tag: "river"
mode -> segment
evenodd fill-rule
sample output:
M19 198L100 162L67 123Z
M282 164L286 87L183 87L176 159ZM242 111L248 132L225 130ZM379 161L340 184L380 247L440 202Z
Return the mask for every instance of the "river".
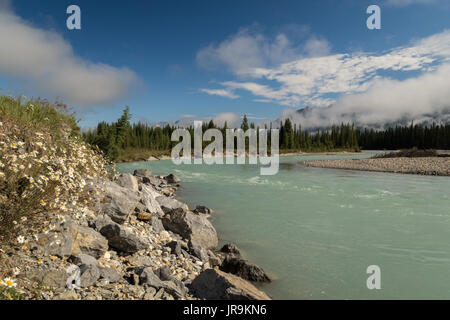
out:
M273 176L261 176L257 165L188 165L176 166L170 161L131 163L117 165L120 172L132 172L138 168L149 168L157 175L176 174L184 181L176 197L194 207L199 204L213 208L217 212L211 220L218 232L221 244L232 242L242 249L244 256L265 269L275 279L272 283L259 287L276 299L450 299L450 178L370 172L363 172L303 167L296 162L303 160L332 159L356 156L281 156L280 172ZM381 274L381 289L368 290L366 281L369 276L366 272L370 265L380 266Z

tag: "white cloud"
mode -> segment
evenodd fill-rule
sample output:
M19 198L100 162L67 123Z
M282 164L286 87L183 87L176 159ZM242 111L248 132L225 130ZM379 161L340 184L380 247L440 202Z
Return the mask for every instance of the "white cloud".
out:
M302 56L315 56L328 54L330 49L330 44L324 39L320 39L314 36L306 40L305 45L301 46L295 46L289 37L304 36L306 27L290 25L273 37L269 37L260 32L257 26L253 26L242 28L235 34L226 39L217 45L212 44L200 50L197 54L197 61L199 65L207 69L225 68L240 76L245 76L253 72L253 68L270 67L296 59Z
M70 44L56 33L36 28L26 22L12 12L9 8L8 1L2 1L0 15L0 37L1 41L0 52L0 74L22 80L29 89L51 98L58 96L66 103L78 106L99 105L108 103L125 96L132 85L136 83L137 77L134 72L126 68L116 68L105 64L89 62L76 56Z
M200 91L206 93L210 95L215 95L223 97L226 97L232 99L236 99L240 97L229 90L225 89L200 89Z
M359 125L374 127L389 123L400 122L408 123L412 120L416 123L427 121L450 121L450 64L445 64L438 67L436 71L428 73L402 81L387 79L378 79L368 91L352 95L344 95L333 105L327 108L312 108L303 113L290 109L284 111L281 118L289 118L295 122L301 124L303 128L320 127L326 127L332 124L349 123L355 123Z
M301 58L272 68L253 68L246 73L252 77L252 81L229 81L221 83L227 92L235 93L240 90L246 90L256 97L254 101L277 104L297 108L303 106L322 107L334 104L333 108L323 109L308 113L307 122L304 114L300 116L304 125L311 126L332 121L353 120L363 124L379 121L383 122L408 117L426 119L423 115L432 113L437 114L441 111L448 111L450 96L445 92L450 92L450 74L448 66L450 62L450 29L413 42L406 46L395 48L380 54L359 53L349 54L337 54L318 57ZM395 75L403 75L404 81L390 79ZM408 114L407 108L412 109Z
M315 37L311 37L311 38L307 40L304 46L304 49L308 56L313 56L311 57L320 56L324 56L329 54L331 50L331 47L329 43L326 39L323 39Z

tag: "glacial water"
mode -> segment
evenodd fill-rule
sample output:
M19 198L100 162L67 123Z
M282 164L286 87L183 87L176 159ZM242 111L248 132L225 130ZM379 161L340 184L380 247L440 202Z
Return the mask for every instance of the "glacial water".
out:
M260 287L276 299L450 299L450 177L434 177L350 171L303 167L296 162L307 159L330 159L343 158L338 156L308 156L304 157L282 157L279 174L272 176L259 176L259 167L252 165L190 165L176 166L170 161L120 164L118 169L123 172L132 172L137 168L151 168L155 174L165 175L173 172L184 180L177 196L194 208L199 203L217 210L212 221L218 232L221 244L229 242L235 243L242 249L244 256L265 269L275 279L272 283ZM381 269L381 290L368 290L366 284L367 277L366 270L369 265L378 265Z

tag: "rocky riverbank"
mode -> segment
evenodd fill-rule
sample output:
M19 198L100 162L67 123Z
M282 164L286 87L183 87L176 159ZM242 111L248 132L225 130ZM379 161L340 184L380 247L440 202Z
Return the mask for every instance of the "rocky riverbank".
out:
M450 176L450 158L446 157L427 157L413 158L400 157L396 158L385 158L363 159L350 159L328 160L307 161L299 162L300 164L311 167L330 168L337 169L356 170L365 171L386 172L408 174L432 175L437 176Z
M153 176L150 170L136 170L133 175L127 174L118 175L111 181L104 178L86 180L91 200L95 202L94 208L79 216L57 215L54 220L42 230L37 231L33 239L20 247L3 248L0 252L4 267L12 268L20 266L17 276L22 291L33 292L36 298L51 300L115 300L232 299L271 299L268 295L256 288L251 282L270 282L270 278L261 268L242 258L237 248L230 244L217 251L218 239L216 231L208 219L214 211L201 205L190 211L187 205L175 199L174 195L181 181L175 176Z

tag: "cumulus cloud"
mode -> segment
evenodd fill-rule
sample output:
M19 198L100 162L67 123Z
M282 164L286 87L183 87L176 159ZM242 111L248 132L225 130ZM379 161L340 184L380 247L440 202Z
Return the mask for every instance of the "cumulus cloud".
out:
M295 116L297 121L307 127L312 127L350 121L364 125L406 119L420 119L424 121L429 118L447 112L450 102L450 71L448 66L450 62L450 30L446 31L412 42L406 46L394 48L380 54L362 53L335 54L317 57L305 57L271 68L254 68L248 71L253 81L228 81L220 83L227 92L235 93L240 90L248 91L255 96L255 101L277 104L294 108L309 107L323 107L305 112L286 111L284 116ZM402 81L390 78L401 74ZM332 105L332 108L322 108Z
M262 33L260 29L257 25L242 28L235 34L218 44L211 44L198 52L196 58L199 65L207 69L225 68L235 74L242 76L246 76L253 73L253 68L270 67L296 59L302 56L315 56L328 54L330 49L330 44L324 39L318 38L312 35L306 41L305 45L300 45L296 46L291 39L296 37L305 35L307 29L306 27L291 25L287 26L273 37L269 37Z
M105 104L125 96L132 85L136 83L137 77L134 72L126 68L117 68L105 64L89 62L76 56L70 44L57 34L53 32L40 29L34 27L16 15L10 8L9 1L1 0L0 5L0 38L2 42L0 48L0 74L21 80L30 89L48 97L60 97L66 103L78 106L88 106Z

